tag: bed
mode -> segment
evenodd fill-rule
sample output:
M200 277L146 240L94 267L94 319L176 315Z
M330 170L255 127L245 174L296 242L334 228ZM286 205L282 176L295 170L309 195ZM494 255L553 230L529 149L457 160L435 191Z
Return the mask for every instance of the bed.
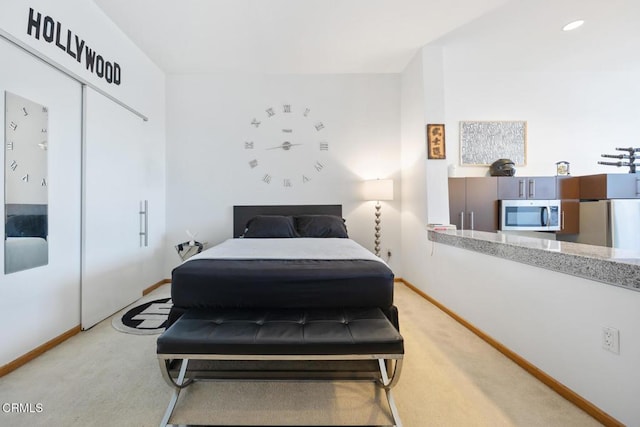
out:
M234 206L234 237L191 257L173 270L171 290L173 303L166 331L157 340L157 353L162 375L174 391L160 425L168 425L182 389L197 381L207 379L277 380L372 380L385 391L393 426L402 426L391 392L400 374L404 352L403 339L399 332L398 314L393 302L394 274L385 262L349 238L340 205L315 206Z
M189 259L173 270L171 290L173 305L169 318L169 325L189 309L252 308L286 308L379 307L397 328L398 324L397 310L393 304L393 273L383 261L349 238L342 216L341 205L306 205L302 206L234 206L234 237Z

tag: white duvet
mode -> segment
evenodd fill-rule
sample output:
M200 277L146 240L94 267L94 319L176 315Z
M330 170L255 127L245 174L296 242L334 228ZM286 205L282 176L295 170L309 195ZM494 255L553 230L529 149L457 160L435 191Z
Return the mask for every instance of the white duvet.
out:
M227 240L222 243L195 255L185 262L197 259L235 259L239 260L252 259L311 259L334 260L371 260L385 263L381 259L351 239L341 238L305 238L251 239L237 238Z

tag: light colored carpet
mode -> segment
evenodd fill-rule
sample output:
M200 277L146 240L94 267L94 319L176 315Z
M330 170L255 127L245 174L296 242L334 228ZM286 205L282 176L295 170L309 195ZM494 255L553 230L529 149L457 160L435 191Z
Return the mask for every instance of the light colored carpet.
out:
M450 426L581 426L596 426L600 424L555 393L431 304L402 285L396 285L396 300L400 313L401 331L405 339L406 355L402 376L393 393L405 427ZM172 392L161 378L155 355L155 335L133 335L120 333L111 328L111 319L107 319L90 330L81 333L24 366L0 379L0 400L4 403L42 403L42 412L17 414L0 411L0 426L154 426L159 424ZM172 422L226 423L295 425L303 422L323 424L350 423L374 424L388 421L388 410L382 393L370 384L341 382L320 383L228 382L195 383L184 392ZM155 291L150 296L167 294L167 285Z

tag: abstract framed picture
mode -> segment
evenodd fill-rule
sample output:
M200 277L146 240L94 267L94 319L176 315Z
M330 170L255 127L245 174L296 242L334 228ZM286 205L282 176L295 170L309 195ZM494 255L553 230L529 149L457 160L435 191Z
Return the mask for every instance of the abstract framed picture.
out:
M462 165L489 165L496 160L503 158L511 159L517 165L526 165L527 133L527 121L460 121L460 161Z
M427 124L427 149L428 159L446 159L445 138L445 124Z

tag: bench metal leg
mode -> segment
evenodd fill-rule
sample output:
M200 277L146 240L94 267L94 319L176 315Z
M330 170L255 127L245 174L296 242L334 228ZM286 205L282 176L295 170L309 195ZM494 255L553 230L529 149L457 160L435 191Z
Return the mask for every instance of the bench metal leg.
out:
M377 384L386 389L390 389L396 385L399 379L402 367L402 359L396 359L394 368L393 373L389 373L391 369L391 359L378 359L379 366L381 374L381 379Z
M179 375L176 382L173 380L169 374L168 369L168 360L160 360L161 370L165 379L173 388L173 392L169 404L161 421L160 427L166 427L175 408L181 390L192 382L192 379L187 380L185 384L184 379L186 372L189 359L182 359Z
M170 372L170 359L159 359L160 369L164 380L170 387L175 388L181 389L186 387L192 383L194 379L190 379L184 380L184 377L178 382L171 377ZM184 367L186 371L186 364L188 363L188 359L181 359L181 368Z
M379 387L384 388L393 421L393 427L403 427L391 390L397 384L401 372L403 359L401 357L392 359L377 359L379 364L380 376L376 383ZM175 381L170 374L169 370L170 364L170 359L159 359L160 369L165 380L173 389L173 393L170 401L160 425L162 427L166 427L173 412L176 406L179 396L181 390L193 382L194 378L185 379L189 358L175 358L182 361L178 377Z
M391 389L397 382L399 378L402 366L402 359L396 359L395 364L391 378L389 378L388 369L390 369L390 359L378 359L379 366L381 374L381 381L378 382L378 385L384 388L395 427L402 427L402 423L395 403Z

